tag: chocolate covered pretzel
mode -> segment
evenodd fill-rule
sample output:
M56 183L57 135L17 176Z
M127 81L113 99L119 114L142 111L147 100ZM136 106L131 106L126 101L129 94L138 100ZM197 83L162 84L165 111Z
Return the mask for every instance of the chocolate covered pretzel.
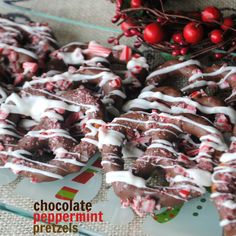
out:
M8 111L8 117L15 115L19 120L21 116L32 118L35 122L31 129L19 138L15 145L11 148L3 148L0 152L0 158L4 163L4 168L10 168L15 172L19 174L30 178L34 182L53 181L61 178L65 175L79 170L82 166L86 165L87 161L97 152L97 128L92 124L102 125L104 117L102 106L98 98L94 97L90 91L86 89L78 89L72 90L59 94L50 94L44 91L29 89L22 90L20 94L13 93L7 99L5 103L1 105L1 110ZM1 135L9 135L9 128L4 126ZM74 136L72 130L80 130L81 137Z
M235 77L236 77L236 66L219 65L215 65L208 67L203 67L198 60L191 60L180 62L182 61L174 60L172 61L168 61L159 67L155 70L148 76L146 80L147 84L160 85L166 80L172 81L186 79L188 84L181 89L184 93L188 94L201 89L202 88L210 88L213 93L217 94L222 97L223 95L224 101L228 104L234 105L236 97L235 95L236 87Z
M82 65L93 66L98 66L99 64L103 66L108 67L110 66L109 56L111 55L111 49L103 46L99 44L94 41L92 41L88 43L76 42L72 42L51 53L51 63L52 69L58 68L58 66L62 68L60 69L66 68L66 66L73 66L78 67Z
M212 178L213 185L212 186L212 192L211 196L218 210L221 219L220 224L224 229L224 236L231 236L236 235L236 125L234 129L234 134L231 138L231 144L229 150L223 154L220 158L220 163L216 168L215 166L214 172Z
M202 91L197 91L193 93L188 96L184 96L182 92L172 87L168 86L154 87L156 86L149 86L144 88L140 94L136 99L128 101L123 107L123 111L136 110L150 110L154 109L159 111L168 113L173 114L188 113L202 115L210 119L215 125L218 129L224 132L231 131L233 126L236 122L236 111L219 98L213 96L209 96Z
M49 68L53 70L58 70L65 71L67 66L72 66L78 68L81 66L90 67L104 67L109 68L115 73L119 75L122 79L126 93L133 96L139 92L139 88L141 88L146 78L149 66L148 65L145 57L131 48L125 45L120 45L110 48L103 46L94 41L90 41L89 43L74 42L70 43L55 51L51 55L51 60Z
M124 92L124 86L122 85L122 81L120 77L107 68L97 67L87 67L81 66L77 71L74 67L70 67L68 72L60 73L56 73L51 76L46 74L41 77L34 77L32 81L26 82L22 88L29 88L37 90L39 89L48 91L48 92L53 94L62 91L66 91L72 89L77 88L82 85L94 91L94 93L101 98L107 109L109 113L115 115L119 115L124 99L126 99L126 95Z
M211 174L215 165L218 163L220 155L227 149L221 134L212 124L205 119L199 116L191 114L186 114L172 115L165 113L148 113L137 111L127 113L115 119L105 127L103 126L99 128L99 147L101 151L103 160L102 164L106 174L106 179L107 183L112 183L114 190L125 206L130 205L140 216L144 215L162 207L172 207L196 197L200 196L205 193L205 186L211 186ZM199 145L197 154L193 156L186 155L185 150L178 150L178 141L180 136L187 134L193 136L199 140ZM139 147L140 152L135 151L132 157L136 159L133 165L126 170L124 170L125 163L122 157L124 152L124 147L129 145L135 142L135 148ZM163 180L152 186L151 181L152 177L156 177Z
M0 17L0 30L1 34L0 39L0 56L2 60L0 64L6 74L5 79L6 83L22 84L23 81L29 79L38 72L45 69L45 64L48 60L48 54L57 48L57 43L50 28L46 24L35 23L23 24L17 23L3 17Z

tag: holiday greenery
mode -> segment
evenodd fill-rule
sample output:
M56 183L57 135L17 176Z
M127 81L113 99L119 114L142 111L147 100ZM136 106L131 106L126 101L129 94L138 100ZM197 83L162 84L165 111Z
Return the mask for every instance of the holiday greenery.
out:
M165 9L165 1L161 0L116 0L116 13L111 22L118 24L123 32L116 37L111 37L108 42L115 44L119 44L120 39L123 37L136 37L135 47L141 46L142 44L172 55L174 57L179 56L193 58L212 55L216 59L229 59L235 61L236 45L236 34L235 21L236 15L232 14L236 11L228 8L220 9L214 6L210 6L198 11L177 11L173 9ZM228 15L224 14L226 11L232 13Z

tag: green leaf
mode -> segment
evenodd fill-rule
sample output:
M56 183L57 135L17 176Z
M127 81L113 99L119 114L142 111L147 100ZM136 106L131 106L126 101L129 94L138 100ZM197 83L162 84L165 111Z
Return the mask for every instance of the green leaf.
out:
M175 59L177 58L168 53L162 52L160 54L162 58L166 61Z
M160 53L160 54L162 58L166 61L170 60L179 59L181 58L182 60L186 60L190 59L190 56L192 55L188 54L184 56L180 55L182 56L176 56L176 57L169 53L163 52Z

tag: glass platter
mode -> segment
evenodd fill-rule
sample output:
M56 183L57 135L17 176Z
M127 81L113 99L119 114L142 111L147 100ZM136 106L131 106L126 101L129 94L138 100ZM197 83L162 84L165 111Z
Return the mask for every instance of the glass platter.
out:
M128 235L147 235L153 236L164 235L169 236L173 235L182 236L221 236L222 232L218 220L217 212L213 204L209 198L209 193L201 197L170 210L164 209L156 212L154 216L148 216L143 219L138 218L129 208L122 208L118 199L111 188L102 183L103 175L101 168L99 154L91 159L88 165L82 169L79 173L68 175L64 179L49 183L32 184L26 179L20 178L6 170L0 168L0 209L14 213L24 217L33 218L33 205L35 200L43 200L48 202L65 201L71 200L76 201L91 201L93 204L92 210L95 212L102 211L105 223L88 223L80 225L81 236L84 233L88 235L114 235L113 230L120 231L119 235L126 235L126 231L132 228L137 233ZM90 229L95 229L95 232L90 231ZM122 229L126 230L122 234Z

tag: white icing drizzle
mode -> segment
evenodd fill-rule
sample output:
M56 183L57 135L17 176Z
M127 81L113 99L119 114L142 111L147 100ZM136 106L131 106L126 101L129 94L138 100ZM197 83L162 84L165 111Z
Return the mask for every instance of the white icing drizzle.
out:
M124 138L125 138L124 134L121 133L117 131L113 130L105 129L102 127L100 129L99 127L98 141L98 147L101 148L102 148L103 145L109 145L120 146L122 143Z
M143 68L148 70L149 68L149 64L148 66L147 61L145 57L132 57L130 61L127 64L127 69L133 73L138 73L140 70L140 68Z
M79 112L81 108L79 107L82 106L90 108L90 111L93 111L97 109L95 105L77 104L73 105L73 102L68 101L71 105L67 104L67 101L60 101L61 99L58 95L59 99L60 100L48 99L42 96L35 96L33 95L25 97L19 97L19 95L15 93L13 93L7 98L5 103L1 105L2 108L6 110L10 113L20 114L31 117L35 120L39 122L44 112L49 109L52 108L56 109L57 108L75 112ZM10 104L13 103L15 104Z
M98 132L98 128L94 127L94 125L98 125L99 127L106 124L103 120L99 119L89 119L86 123L86 129L87 127L90 131L91 132L87 133L87 136L96 136L96 135Z
M221 227L227 226L227 225L236 223L236 219L234 220L225 219L221 221L220 224Z
M31 26L14 22L6 19L1 18L0 21L1 24L5 27L13 27L20 28L25 31L32 35L42 36L44 37L48 40L56 44L57 44L56 40L55 40L51 37L50 32L51 31L49 27L43 26ZM16 30L15 28L11 28L12 30Z
M235 161L236 159L236 153L225 153L221 156L220 161L223 163L227 163L228 162Z
M130 143L129 143L123 147L122 150L122 158L126 159L131 158L137 158L141 156L141 155L145 152Z
M105 85L108 82L115 79L119 78L118 76L109 71L102 71L102 72L95 74L82 74L78 72L76 73L65 72L61 74L57 74L51 77L41 78L36 78L33 80L25 83L23 87L24 88L39 84L44 84L50 82L56 82L64 80L72 82L85 81L91 80L95 80L100 78L100 81L99 86L101 87ZM103 70L99 68L95 68L101 70ZM83 69L85 68L80 68Z
M63 116L59 114L52 110L48 111L47 111L43 113L42 113L40 118L48 117L48 118L56 120L63 121L64 120Z
M208 73L204 73L200 72L192 75L189 79L190 84L183 88L182 91L186 91L193 88L214 84L220 86L228 79L231 75L236 73L236 67L232 66L222 66L222 67L215 71ZM227 72L228 72L224 77L217 82L204 80L204 77L212 77L217 76L226 72ZM235 92L234 90L233 92L228 99L234 96ZM201 78L201 80L197 80L200 78Z
M41 89L37 89L31 88L33 89L40 92L48 95L54 98L56 98L56 100L62 101L66 103L73 104L74 104L74 106L72 105L69 106L74 107L77 109L74 110L71 108L70 109L62 107L62 109L68 110L70 111L76 111L76 112L80 111L80 107L83 107L88 110L84 113L86 114L90 112L96 112L98 109L99 108L95 105L81 103L75 102L65 98L62 98L60 95L54 94L51 93Z
M125 93L119 90L114 90L110 92L110 95L115 95L120 97L124 99L128 98L127 97Z
M225 201L222 205L222 206L233 210L236 209L236 203L235 202L231 200L229 200Z
M26 135L28 136L40 138L45 138L47 139L55 137L62 137L76 141L66 130L62 129L47 129L49 130L41 129L43 130L39 130L29 131Z
M189 177L193 179L195 184L199 185L200 186L204 186L208 187L211 186L212 183L211 178L211 174L210 172L199 169L186 169L185 171L188 173Z
M200 66L200 65L199 61L195 60L189 60L187 61L178 63L178 64L171 65L163 68L157 69L159 70L156 70L150 74L147 78L147 80L148 80L158 75L166 74L172 72L176 70L180 70L178 69L193 65Z
M146 188L145 180L143 178L135 176L130 172L132 171L113 171L106 173L106 182L110 184L114 182L122 182L135 186L139 188Z
M173 113L170 108L165 105L161 103L156 101L150 102L146 100L142 99L135 99L128 102L124 105L122 109L125 111L128 111L134 109L132 108L147 109L158 109L164 112L171 112Z
M205 130L210 133L219 135L219 137L221 137L221 133L215 128L211 126L201 124L190 119L183 116L173 116L169 114L163 113L161 113L158 115L172 119L178 119L183 121L187 123L189 123L204 130Z
M191 105L191 106L196 108L203 113L208 114L214 114L221 113L227 115L230 119L233 124L235 124L236 122L236 112L233 108L224 106L212 107L202 105L198 102L194 101L187 97L175 97L167 95L164 94L160 92L157 92L147 91L146 90L140 94L137 99L132 100L127 103L123 106L123 111L128 111L132 109L132 108L149 109L157 109L164 112L173 113L177 113L190 112L189 110L179 107L171 106L170 108L161 103L156 101L154 102L147 101L146 99L155 98L165 102L172 103L184 103L187 105Z
M220 159L220 162L224 164L215 168L212 177L212 182L217 185L219 184L222 185L221 187L225 188L224 186L227 186L235 183L231 183L227 181L227 177L225 180L225 178L221 179L221 176L234 176L236 172L235 164L234 163L236 159L236 155L234 148L233 150L229 150L222 155ZM217 191L211 194L211 198L214 198L217 205L218 198L217 200L216 198L220 197L219 199L219 207L223 207L228 209L228 210L233 212L236 208L235 197L235 192L221 192ZM224 227L231 224L235 224L236 223L236 219L230 219L224 218L223 219L224 215L222 215L222 219L220 223L220 226ZM232 148L234 145L235 137L234 135L231 139L232 143ZM228 152L230 151L234 151L235 152Z
M23 48L19 48L19 47L12 46L2 43L0 43L0 48L13 50L19 53L21 53L29 56L35 59L38 59L37 55L34 53L30 51Z
M47 176L57 179L62 179L63 177L63 176L50 172L34 168L18 164L14 164L14 163L7 162L4 166L6 168L10 168L14 170L15 171L24 171L36 173L46 176Z
M78 161L75 159L60 158L56 158L55 160L57 161L61 161L62 162L71 164L79 166L85 166L87 165L83 163Z
M148 135L149 133L163 131L168 132L172 134L177 137L177 134L172 131L168 129L158 128L152 128L154 129L150 129L144 132L146 133L144 134Z
M73 74L69 72L63 72L65 73L53 75L52 77L40 78L34 78L34 80L27 82L24 84L23 88L27 88L32 86L34 85L41 84L45 84L51 82L56 82L60 81L65 80L72 82L77 81L81 81L91 79L96 79L100 77L100 74L94 75L89 75L77 74Z
M229 96L225 99L226 101L234 97L235 95L236 97L236 89L234 92L233 90L230 96Z
M20 150L8 151L0 151L0 154L5 155L9 157L13 157L19 159L32 163L34 163L40 166L45 166L51 168L55 168L64 170L63 168L57 167L57 166L46 163L41 162L33 160L29 158L25 157L25 155L28 156L32 156L32 153L29 152L25 150L19 149Z
M162 123L155 121L148 121L150 120L145 121L133 119L131 118L118 117L114 119L114 122L119 121L127 121L133 123L143 124L145 125L154 124L158 124L160 126L168 126L180 131L182 130L177 126L173 124L169 123ZM114 124L110 124L108 125L112 125ZM145 114L144 112L143 114ZM126 125L125 127L127 127Z
M87 142L94 145L94 146L98 146L98 141L91 138L85 137L87 138L82 138L81 141L86 142Z
M202 184L202 183L198 186L191 185L193 184L197 184L195 179L191 179L191 178L180 175L176 175L175 177L171 179L171 182L174 184L178 184L174 186L178 187L176 186L180 187L178 188L187 189L185 188L190 189L196 191L197 191L203 194L204 192L205 194L205 189ZM191 184L185 183L187 182L191 183ZM176 189L178 189L177 187Z
M182 88L181 89L182 92L185 92L192 89L205 86L216 85L216 82L212 81L209 81L199 80Z
M20 127L28 129L33 127L38 124L38 123L33 120L27 119L22 119L19 123L19 125Z
M213 77L221 74L225 72L228 72L221 80L219 83L221 83L225 81L231 74L236 73L236 67L230 66L222 66L222 67L215 71L208 73L203 73L201 72L193 74L189 79L189 81L190 83L194 81L195 81L200 78L204 78L205 76L209 77Z
M21 137L17 134L14 126L9 124L0 123L0 135L7 135L12 136L18 138L19 138ZM14 131L11 131L12 130Z
M61 47L63 48L61 48L62 50L68 47L76 45L79 46L87 46L87 43L76 41L72 42L71 42Z
M220 139L220 137L212 135L209 134L209 135L202 136L200 139L200 141L203 143L200 145L203 145L214 148L214 149L219 151L223 151L227 150L227 145L223 142L224 141Z
M7 94L5 90L1 87L0 88L0 94L1 98L0 99L0 103L4 102L6 99L8 95Z
M164 149L171 153L175 155L177 155L177 153L173 148L173 147L160 142L161 143L157 142L157 141L160 141L158 140L154 143L152 143L148 148L148 149L157 148Z
M213 176L212 174L212 179L213 183L225 183L225 181L221 180L219 180L215 177L219 174L224 173L236 173L236 168L229 167L225 166L219 166L215 168L214 171Z
M66 158L65 159L66 155L80 156L80 153L76 153L76 152L69 151L62 147L60 147L54 150L55 155L56 155L54 160L63 162L73 164L79 166L86 166L86 163L80 162L74 158Z
M67 52L59 51L58 54L59 58L62 58L65 63L65 64L74 65L80 65L84 64L89 65L95 65L100 62L103 62L109 64L109 62L106 58L102 57L94 57L90 59L87 60L85 59L83 54L85 51L80 48L76 48L73 52ZM68 46L67 44L66 46Z

